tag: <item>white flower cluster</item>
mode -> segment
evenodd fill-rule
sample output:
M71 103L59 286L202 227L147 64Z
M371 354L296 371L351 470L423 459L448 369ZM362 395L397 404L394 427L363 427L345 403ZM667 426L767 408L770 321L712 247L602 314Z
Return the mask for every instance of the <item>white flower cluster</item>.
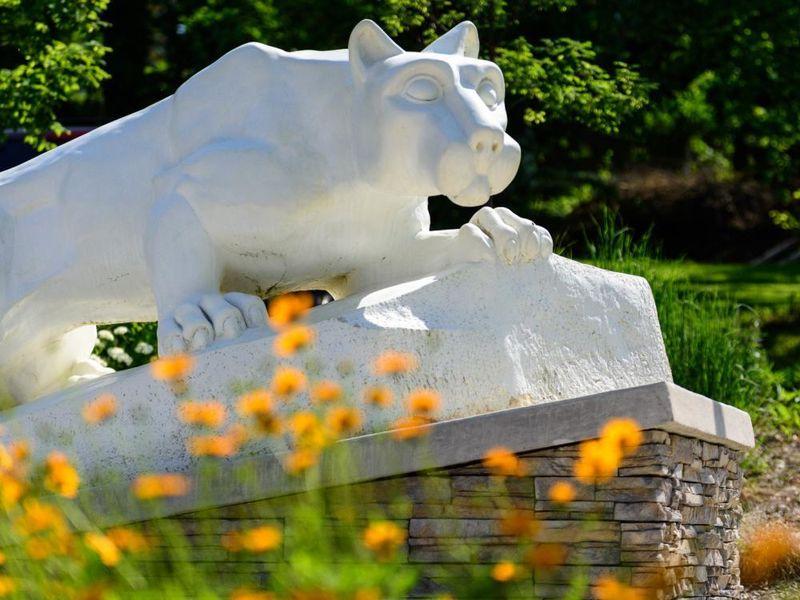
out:
M122 348L118 346L108 348L107 352L108 356L114 360L123 364L129 367L133 362L133 358Z
M137 353L143 355L150 355L153 353L154 349L153 345L143 341L139 341L134 350Z
M119 325L112 328L102 328L98 330L94 353L97 359L109 366L118 370L147 363L155 352L154 345L146 340L151 340L154 333L146 326L134 324L133 328L125 325Z

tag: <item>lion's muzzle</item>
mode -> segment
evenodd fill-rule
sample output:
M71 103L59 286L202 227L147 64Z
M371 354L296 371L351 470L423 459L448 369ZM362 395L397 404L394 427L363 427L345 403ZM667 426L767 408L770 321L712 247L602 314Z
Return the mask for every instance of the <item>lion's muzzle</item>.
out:
M481 127L472 132L466 141L455 142L448 145L439 162L436 174L437 184L440 192L448 197L457 205L468 207L479 206L486 203L491 195L498 193L507 187L514 177L520 164L521 152L518 143L501 129L497 128Z

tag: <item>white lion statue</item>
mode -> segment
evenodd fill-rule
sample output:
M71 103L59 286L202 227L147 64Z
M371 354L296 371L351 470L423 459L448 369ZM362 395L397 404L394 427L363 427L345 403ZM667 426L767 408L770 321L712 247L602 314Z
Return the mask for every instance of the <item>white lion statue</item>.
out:
M264 296L293 290L324 289L339 297L433 273L462 262L496 260L511 264L549 256L553 243L547 231L503 208L482 208L459 230L430 231L427 197L442 194L460 206L479 206L510 183L519 167L520 147L505 131L504 80L497 65L478 58L478 34L473 23L463 22L420 52L405 52L368 19L354 27L347 50L287 52L254 42L238 47L186 81L175 94L143 110L113 122L0 175L0 376L8 394L20 403L108 370L90 358L96 332L94 324L157 320L160 353L196 351L265 324Z

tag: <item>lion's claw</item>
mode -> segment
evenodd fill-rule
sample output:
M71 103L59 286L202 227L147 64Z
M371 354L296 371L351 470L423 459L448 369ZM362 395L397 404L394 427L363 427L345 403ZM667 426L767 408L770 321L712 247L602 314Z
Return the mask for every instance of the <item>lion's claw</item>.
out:
M179 352L200 350L221 339L230 339L240 336L248 327L260 327L266 325L266 311L262 300L256 296L236 292L225 294L206 294L195 300L186 302L178 306L171 316L160 320L158 330L159 350L161 354L174 354Z
M552 252L553 245L552 238L548 231L529 220L518 216L505 207L497 208L483 207L474 215L469 224L462 227L461 234L473 237L479 235L484 238L483 245L493 248L494 254L508 264L513 264L530 262L539 258L547 258Z

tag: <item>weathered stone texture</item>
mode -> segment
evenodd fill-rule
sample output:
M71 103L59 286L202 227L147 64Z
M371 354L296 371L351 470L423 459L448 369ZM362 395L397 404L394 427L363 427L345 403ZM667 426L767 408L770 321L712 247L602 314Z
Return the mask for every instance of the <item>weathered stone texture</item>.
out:
M563 508L549 500L548 491L557 481L570 481L578 450L576 444L521 454L528 476L501 481L492 477L477 463L328 490L326 494L332 527L341 526L341 512L358 508L349 526L361 528L372 515L385 514L409 533L402 558L421 567L423 577L414 595L424 597L441 593L454 578L463 578L470 566L521 556L515 538L502 535L498 522L511 508L528 512L542 522L537 542L565 544L569 549L563 568L535 574L518 586L519 597L562 598L572 577L580 570L593 582L607 573L625 582L652 590L651 598L737 598L743 594L739 580L738 527L741 514L739 499L742 483L738 453L726 447L657 430L645 432L645 442L635 455L624 460L615 477L600 485L578 486L576 500ZM184 515L175 518L192 536L197 560L220 560L221 572L251 573L257 581L269 576L269 560L250 564L235 562L218 544L218 533L251 525L254 518L270 518L286 530L285 547L293 542L291 513L299 498L290 496ZM271 560L281 560L281 551Z

